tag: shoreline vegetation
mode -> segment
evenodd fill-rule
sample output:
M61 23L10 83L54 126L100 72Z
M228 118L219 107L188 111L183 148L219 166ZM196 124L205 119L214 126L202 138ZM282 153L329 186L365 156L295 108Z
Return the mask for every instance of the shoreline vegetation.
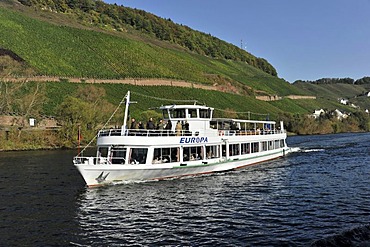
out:
M212 90L171 86L141 86L129 84L111 83L40 82L27 81L15 82L4 82L0 80L0 151L35 150L69 148L77 148L79 141L77 133L81 133L80 140L81 147L85 146L96 134L113 112L124 95L128 90L132 91L134 98L139 102L131 107L131 117L145 123L152 116L156 123L162 118L161 114L152 109L163 104L176 104L176 100L200 100L197 104L204 104L215 108L215 117L267 120L267 118L277 122L284 121L285 129L291 134L303 135L316 134L328 134L350 132L370 132L370 115L362 111L352 111L347 118L338 118L334 111L328 111L315 118L309 113L311 108L316 106L317 99L284 99L277 101L269 102L258 100L253 96L235 94ZM123 123L123 108L120 108L107 126L109 128L116 128Z
M5 145L0 145L0 153L3 152L10 152L33 151L38 151L59 150L77 150L79 148L84 148L87 144L82 145L79 147L77 145L68 147L63 146L49 145L51 144L46 142L44 146L42 142L40 142L40 138L36 138L36 142L35 144L35 139L30 139L26 142L21 142L25 140L24 139L23 137L21 140L13 141L6 142ZM300 134L303 135L328 135L348 133L369 133L364 131L359 131L357 132L347 132L329 133L321 134L317 133L313 134ZM288 137L301 135L296 133L288 132ZM96 147L95 143L89 145L89 147ZM0 133L0 139L3 139L3 137ZM76 151L76 155L77 155L77 151Z

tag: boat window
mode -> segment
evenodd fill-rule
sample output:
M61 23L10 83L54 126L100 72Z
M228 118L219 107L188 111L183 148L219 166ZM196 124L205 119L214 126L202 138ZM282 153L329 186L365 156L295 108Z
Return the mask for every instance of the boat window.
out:
M110 155L110 160L112 164L125 164L126 154L127 149L125 148L112 147Z
M285 147L284 140L282 138L280 141L280 147Z
M275 140L275 149L281 148L280 147L280 140Z
M264 141L262 142L261 143L262 147L262 151L267 151L267 143L268 142Z
M219 158L220 157L219 146L217 145L214 145L210 146L206 146L206 155L207 159Z
M153 159L152 163L154 164L163 163L175 162L179 162L179 148L155 148L154 151Z
M223 122L222 125L222 129L226 130L230 130L230 123L232 122Z
M188 114L189 118L197 118L197 109L188 109Z
M245 123L244 128L246 130L252 131L252 133L255 129L255 125L252 123Z
M264 124L263 129L266 131L271 130L271 126L272 128L271 124L266 124L268 123Z
M240 127L240 131L241 130L245 131L246 129L246 123L239 123L240 125L239 129Z
M274 148L274 142L272 141L268 141L268 150L273 150Z
M203 158L203 147L201 146L195 146L193 147L184 147L183 150L183 161L187 161L202 160Z
M210 128L214 129L218 129L218 126L217 123L218 125L217 121L210 121Z
M222 157L226 157L226 146L224 143L222 146Z
M108 147L99 147L98 150L97 156L100 157L107 157L108 155Z
M199 110L200 116L200 118L210 118L211 114L211 110L209 109L201 109Z
M249 154L250 152L250 143L241 143L241 154Z
M257 142L255 142L251 144L251 152L254 153L259 152L259 143Z
M162 111L163 117L164 119L168 119L169 117L168 111L169 110L165 109Z
M222 121L212 121L210 122L211 128L216 129L223 130L224 128L224 122Z
M185 118L185 109L170 109L170 114L171 118Z
M148 149L146 148L131 148L129 160L130 162L130 164L145 164L146 162L147 153Z
M233 156L241 154L239 152L239 144L230 144L229 147L230 156Z

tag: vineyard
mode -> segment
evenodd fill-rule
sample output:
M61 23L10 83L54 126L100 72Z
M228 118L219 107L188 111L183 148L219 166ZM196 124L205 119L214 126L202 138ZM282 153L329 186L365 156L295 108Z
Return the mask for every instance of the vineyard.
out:
M34 71L34 75L44 75L48 76L115 79L130 78L162 78L182 80L208 85L233 83L239 87L247 86L257 91L263 91L269 94L287 95L292 94L301 94L293 86L283 80L268 74L244 62L221 59L215 59L190 52L174 45L162 44L158 45L154 42L142 42L140 37L134 39L125 35L124 33L104 32L76 28L65 25L55 25L0 7L0 47L11 51L24 60Z

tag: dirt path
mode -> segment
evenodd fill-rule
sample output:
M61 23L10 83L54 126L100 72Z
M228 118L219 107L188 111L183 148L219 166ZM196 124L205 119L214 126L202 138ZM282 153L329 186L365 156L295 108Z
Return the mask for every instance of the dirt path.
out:
M110 83L125 84L141 86L170 86L192 88L217 91L222 92L226 92L236 94L244 94L238 88L234 86L230 83L223 85L219 85L216 83L211 86L180 80L162 79L94 79L58 77L40 76L36 76L34 77L8 77L0 78L1 81L8 82L23 82L27 81L46 82L59 82L63 83L64 80L69 82L76 83ZM256 93L260 93L264 96L256 96L256 99L264 101L271 101L280 100L283 98L289 98L294 100L301 99L316 99L316 96L310 96L290 95L283 97L276 95L272 95L266 96L267 93L263 91L255 90Z
M9 82L22 82L26 81L47 82L62 82L65 80L74 83L111 83L126 84L142 86L173 86L180 87L195 88L209 90L234 93L239 93L238 90L230 85L217 85L209 86L180 80L160 79L94 79L74 78L60 77L38 76L34 77L6 77L1 79L2 81Z

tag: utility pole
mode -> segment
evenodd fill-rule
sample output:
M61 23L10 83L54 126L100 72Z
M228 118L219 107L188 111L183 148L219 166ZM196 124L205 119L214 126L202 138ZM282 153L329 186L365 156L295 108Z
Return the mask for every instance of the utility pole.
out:
M241 42L240 49L245 50L246 50L246 48L243 43L243 40L241 38Z

